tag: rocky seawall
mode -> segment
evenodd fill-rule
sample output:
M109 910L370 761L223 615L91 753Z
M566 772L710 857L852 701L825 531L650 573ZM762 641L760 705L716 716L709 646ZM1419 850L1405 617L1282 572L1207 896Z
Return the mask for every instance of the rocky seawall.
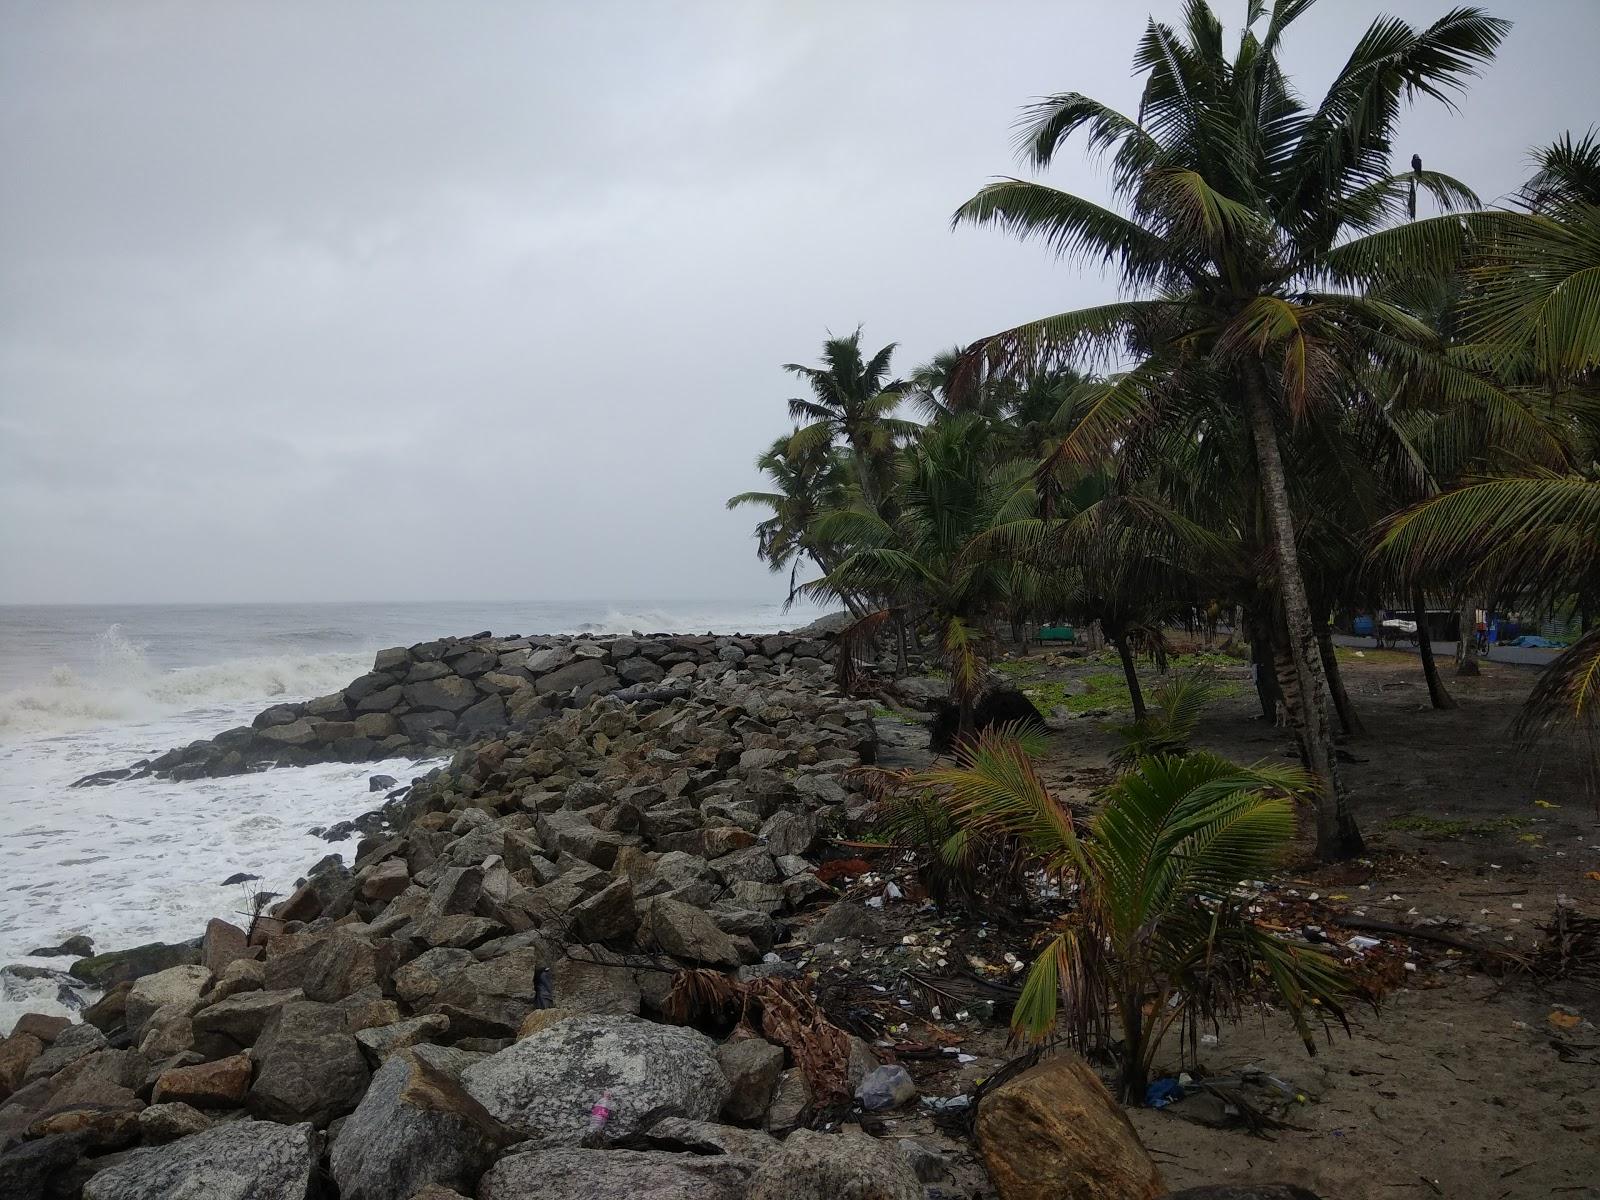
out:
M787 634L760 636L498 637L484 633L378 651L372 669L339 692L264 709L252 722L145 761L83 777L74 786L105 784L152 774L179 780L219 776L322 761L362 762L397 756L425 756L504 729L530 727L565 707L584 704L596 696L619 694L625 700L686 694L690 683L716 677L730 669L825 674L834 654L828 637Z
M879 743L871 705L839 695L828 680L825 642L783 638L458 639L379 653L373 672L330 698L268 710L244 736L197 744L147 765L163 772L249 769L266 745L311 754L347 754L398 736L429 748L465 740L447 767L413 782L399 826L362 839L350 863L329 855L286 897L266 897L249 926L216 920L192 942L101 954L74 962L71 974L106 990L80 1023L26 1016L0 1046L0 1195L135 1200L181 1194L410 1199L414 1196L628 1196L676 1180L686 1194L745 1195L817 1107L837 1103L876 1061L867 1045L834 1029L843 1058L825 1070L807 1059L820 1015L725 1043L683 1024L684 975L784 988L798 976L773 950L790 939L796 914L836 896L814 865L829 836L859 827L872 805L857 768L874 761ZM906 1160L867 1144L860 1168L922 1193ZM378 715L400 730L351 744L346 727ZM809 1004L802 987L769 1003ZM566 1178L590 1191L550 1190Z

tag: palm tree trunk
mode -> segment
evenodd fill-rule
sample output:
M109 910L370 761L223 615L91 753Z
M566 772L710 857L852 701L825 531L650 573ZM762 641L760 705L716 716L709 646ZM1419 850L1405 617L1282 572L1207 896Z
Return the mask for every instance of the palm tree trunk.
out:
M1438 710L1452 709L1457 706L1443 684L1433 652L1431 637L1427 622L1427 614L1423 592L1420 587L1414 587L1412 594L1413 618L1417 625L1418 646L1432 706Z
M1364 726L1346 690L1332 640L1330 623L1324 615L1316 621L1316 635L1319 652L1329 683L1333 703L1343 731L1347 736L1358 736L1365 733Z
M1479 607L1475 599L1469 599L1461 611L1459 618L1459 631L1457 676L1480 676L1480 671L1476 631L1476 613Z
M908 667L907 658L907 634L905 617L903 612L897 612L895 619L896 641L896 655L897 675L904 676L907 672Z
M1135 720L1142 720L1146 715L1146 708L1131 647L1125 631L1118 627L1106 627L1107 637L1114 642L1120 658L1128 687Z
M1241 623L1249 640L1253 678L1263 719L1270 722L1275 720L1279 695L1271 646L1270 627L1253 605L1246 613Z
M1363 843L1338 774L1328 713L1328 684L1316 643L1304 580L1299 564L1294 527L1278 437L1267 396L1264 372L1253 364L1244 373L1260 487L1269 524L1299 702L1292 706L1305 767L1312 775L1317 797L1317 854L1324 861L1344 860L1362 853Z

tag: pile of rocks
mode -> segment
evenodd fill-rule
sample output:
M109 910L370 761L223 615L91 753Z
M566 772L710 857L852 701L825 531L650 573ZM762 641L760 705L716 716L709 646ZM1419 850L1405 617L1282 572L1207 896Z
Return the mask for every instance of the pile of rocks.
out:
M808 860L829 828L846 828L870 807L851 771L876 754L871 706L835 694L809 662L750 666L728 641L705 680L694 662L679 690L604 696L457 751L449 767L413 784L406 827L362 840L350 867L332 855L247 930L216 919L197 943L100 956L74 964L75 973L108 988L79 1024L29 1016L0 1047L0 1195L79 1195L95 1200L141 1200L174 1194L306 1199L326 1172L346 1199L399 1200L461 1192L495 1200L537 1196L790 1196L798 1159L817 1157L804 1140L777 1141L806 1121L808 1081L781 1046L750 1038L720 1046L700 1032L656 1020L682 966L711 967L750 978L792 970L769 953L797 908L832 897ZM830 1153L834 1171L867 1173L893 1196L924 1194L906 1158L867 1138ZM601 1097L613 1112L600 1148L582 1144ZM855 1078L878 1064L864 1042L851 1055ZM577 654L566 665L615 674L610 663Z
M273 766L425 755L502 729L532 726L559 709L614 692L632 698L720 676L732 668L756 674L825 674L833 652L827 640L796 634L760 636L498 637L485 633L378 651L372 670L341 691L306 701L275 705L258 714L250 726L242 726L122 769L94 773L78 781L78 785L102 784L153 774L180 780L236 774Z

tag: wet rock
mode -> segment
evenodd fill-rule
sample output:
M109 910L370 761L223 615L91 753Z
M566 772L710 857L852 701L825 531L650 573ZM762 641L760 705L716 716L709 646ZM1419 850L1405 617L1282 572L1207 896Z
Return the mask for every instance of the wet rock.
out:
M125 1022L125 1010L127 995L132 986L132 981L124 981L113 985L94 1003L83 1011L84 1021L106 1032L122 1027Z
M93 954L93 942L88 936L79 934L71 936L55 946L35 948L28 952L28 956L41 957L70 956L80 958Z
M126 980L132 980L179 965L198 963L199 949L187 944L150 943L141 946L80 959L71 965L68 973L96 987L105 988Z
M815 814L801 811L787 810L775 814L762 825L760 835L771 855L805 855L815 848L819 833L819 825Z
M152 1096L153 1103L178 1102L199 1107L234 1107L242 1102L251 1085L252 1065L249 1055L241 1053L209 1062L169 1069L158 1077Z
M369 792L375 793L388 791L396 787L398 782L395 777L384 774L375 774L369 778L368 783Z
M976 1117L976 1132L980 1152L1001 1200L1039 1200L1045 1196L1073 1200L1154 1200L1166 1193L1161 1177L1124 1113L1095 1073L1075 1055L1060 1055L1039 1064L984 1097Z
M751 1181L746 1200L923 1200L924 1190L910 1167L889 1142L877 1140L855 1130L831 1134L799 1129L784 1141L780 1150L765 1160Z
M613 1139L625 1138L666 1115L713 1121L726 1099L728 1086L717 1063L714 1045L705 1036L687 1028L659 1025L627 1016L575 1016L560 1022L467 1069L463 1084L493 1115L530 1136L575 1143L585 1131L590 1107L599 1095L609 1090L617 1102L606 1134Z
M730 1120L749 1123L760 1122L767 1113L784 1066L785 1050L759 1038L746 1038L724 1044L717 1051L718 1062L729 1085L729 1094L722 1113Z
M479 1200L659 1200L743 1200L746 1184L755 1166L749 1160L725 1155L704 1156L656 1151L596 1150L554 1146L503 1157L484 1175L478 1191Z
M359 1106L342 1124L331 1153L331 1169L343 1200L407 1200L424 1185L435 1184L471 1191L484 1171L503 1148L522 1137L496 1120L448 1074L419 1057L401 1052L377 1072Z
M328 1003L342 999L370 986L386 988L399 957L398 946L391 940L335 936L323 944L308 966L302 986L306 999Z
M175 1200L180 1197L210 1200L306 1200L311 1191L318 1158L318 1136L309 1124L286 1126L270 1122L243 1120L220 1125L164 1145L134 1151L121 1162L95 1174L84 1188L82 1200Z

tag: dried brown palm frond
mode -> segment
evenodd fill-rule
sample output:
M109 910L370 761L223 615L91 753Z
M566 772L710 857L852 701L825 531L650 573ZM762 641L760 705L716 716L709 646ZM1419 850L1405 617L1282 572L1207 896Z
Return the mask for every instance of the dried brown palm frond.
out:
M821 1107L846 1101L850 1094L848 1081L849 1035L828 1019L801 979L770 977L744 981L711 969L691 968L677 973L661 1008L664 1015L675 1024L741 1029L749 1036L760 1036L788 1050L796 1066L804 1072L815 1104Z

